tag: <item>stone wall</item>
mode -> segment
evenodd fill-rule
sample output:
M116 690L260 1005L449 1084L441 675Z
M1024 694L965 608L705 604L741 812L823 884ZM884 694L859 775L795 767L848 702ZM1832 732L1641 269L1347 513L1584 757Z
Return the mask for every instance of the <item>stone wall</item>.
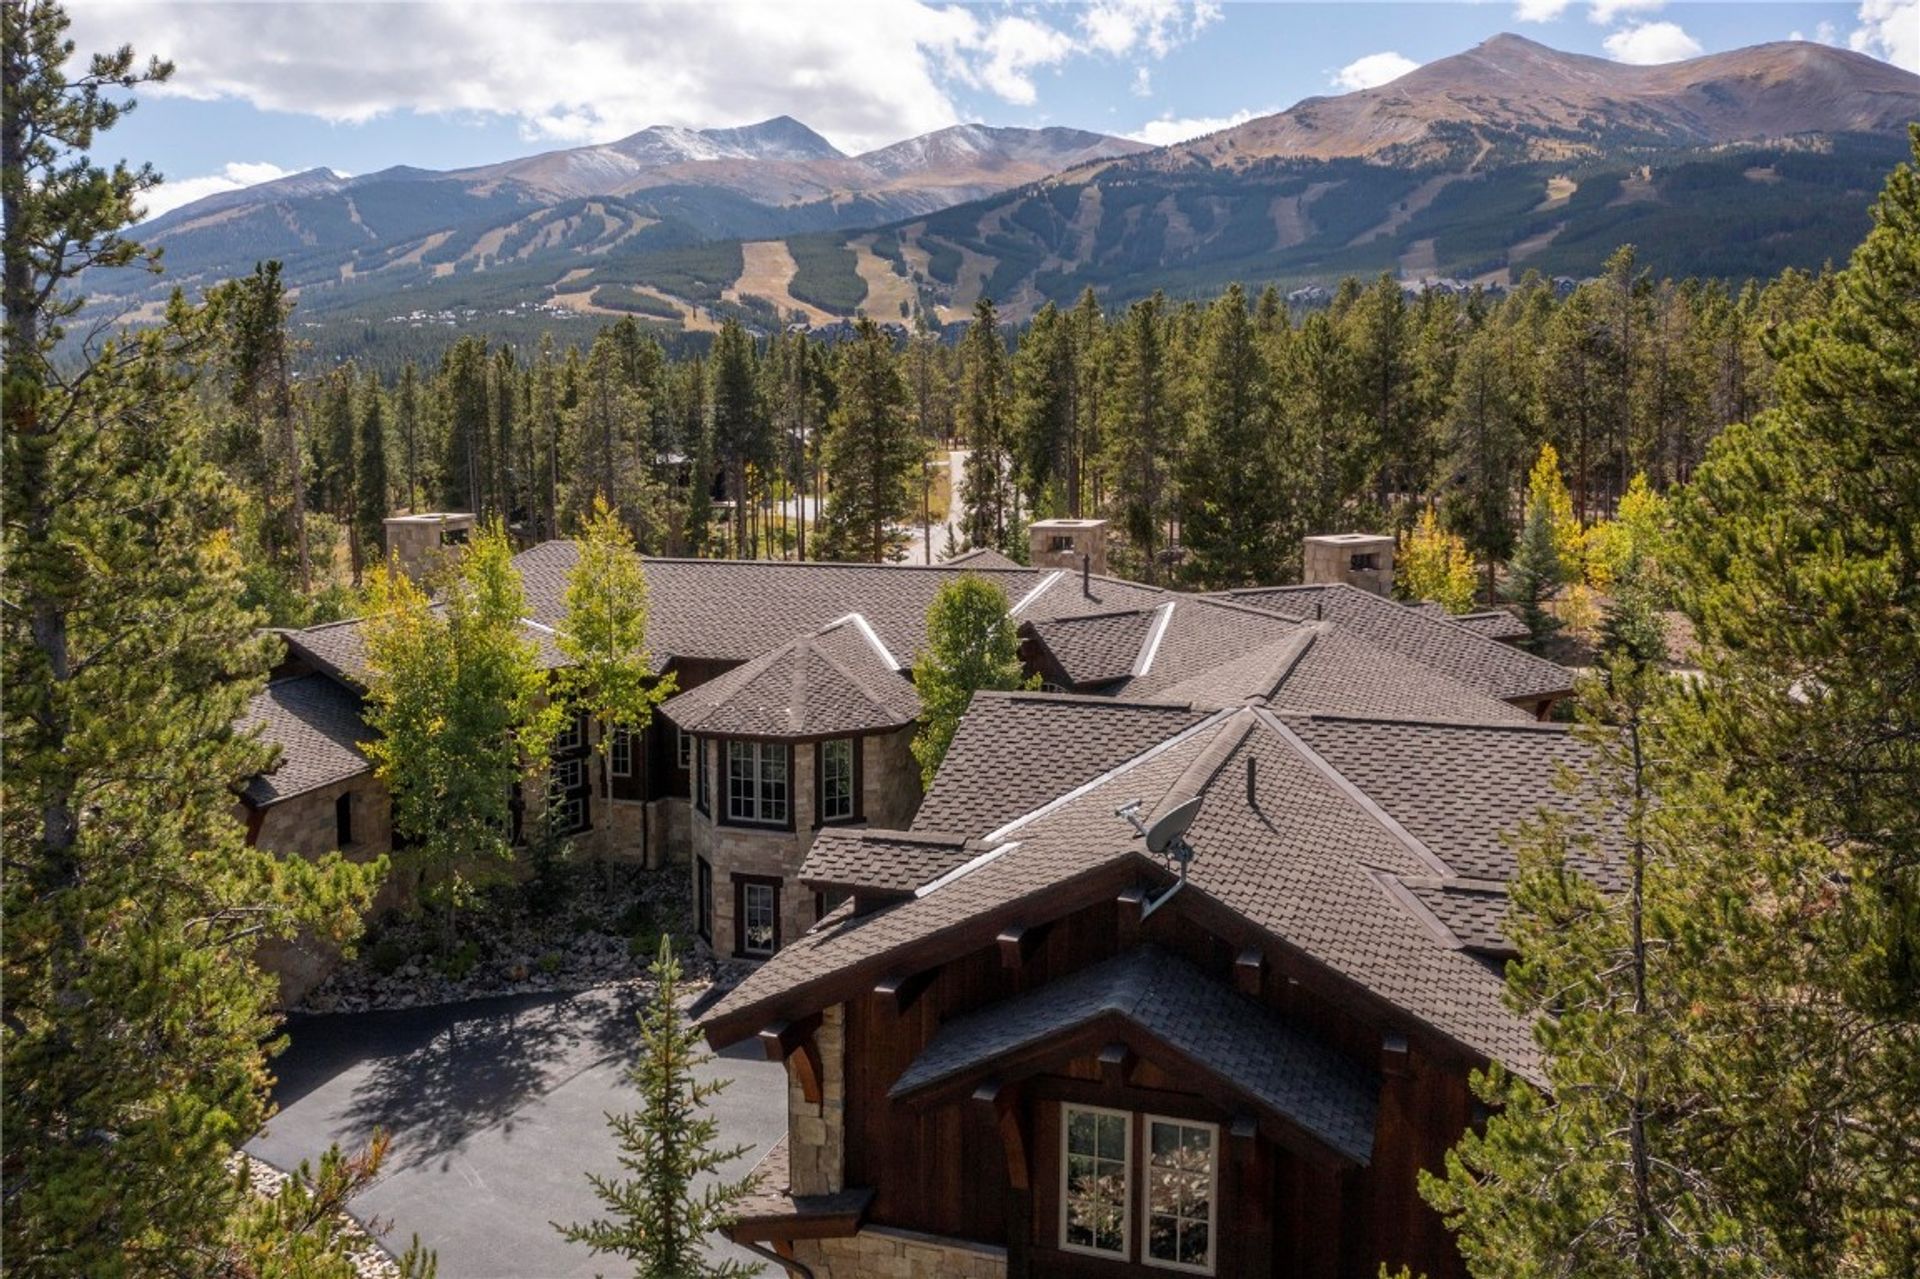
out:
M863 768L862 791L863 809L867 826L884 829L905 829L910 826L923 796L918 762L911 753L911 743L918 730L918 724L890 733L872 735L861 739Z
M391 849L391 807L386 789L369 774L298 795L259 812L255 846L278 855L314 860L337 849L335 803L342 794L351 796L353 842L341 852L356 863L370 861ZM279 979L281 1005L291 1006L321 982L340 960L338 948L308 933L288 940L271 940L262 944L255 956L262 969ZM391 876L377 894L371 915L399 904L405 894Z
M794 1258L811 1269L818 1279L1003 1279L1007 1272L1007 1255L1005 1249L961 1240L887 1227L869 1226L851 1237L794 1240Z

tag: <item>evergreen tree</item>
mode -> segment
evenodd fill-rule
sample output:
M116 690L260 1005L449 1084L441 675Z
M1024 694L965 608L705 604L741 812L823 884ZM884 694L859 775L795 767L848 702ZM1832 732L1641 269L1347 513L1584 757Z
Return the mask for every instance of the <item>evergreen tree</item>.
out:
M149 169L99 168L88 155L128 105L114 95L167 74L123 47L71 70L66 15L53 3L0 5L4 106L0 108L0 199L4 204L4 375L0 643L0 824L5 836L4 1018L0 1025L3 1235L8 1274L100 1278L216 1273L233 1261L243 1193L224 1163L265 1119L276 984L252 962L261 939L350 938L384 867L274 856L249 846L232 812L236 788L271 762L258 741L234 728L271 662L256 616L240 606L240 566L229 535L235 494L200 456L209 434L190 379L215 342L214 318L175 301L163 326L52 365L63 322L85 300L71 289L81 271L149 260L121 231L156 178Z
M1485 565L1487 600L1495 599L1495 566L1513 553L1515 496L1530 427L1517 324L1502 317L1479 330L1467 341L1456 367L1452 400L1442 429L1451 458L1452 481L1445 504L1448 521Z
M1560 619L1551 611L1550 604L1564 580L1562 564L1555 542L1551 507L1545 502L1530 503L1505 587L1505 598L1518 607L1520 617L1529 629L1529 645L1538 650L1560 627Z
M495 521L481 528L468 546L440 566L438 604L395 568L384 566L369 574L362 628L367 658L366 722L374 737L362 745L392 797L394 829L406 842L399 862L440 918L443 943L453 942L459 912L480 882L513 857L514 791L540 774L565 714L557 703L543 703L546 685L535 645L520 625L527 608L503 529Z
M602 758L603 798L611 812L612 794L611 752L617 735L629 739L638 758L637 740L652 721L654 708L675 691L674 675L656 676L646 641L648 594L643 563L619 514L598 496L576 542L577 557L567 579L565 615L555 642L569 663L559 674L559 695L567 708L587 714L601 727L596 749Z
M927 646L917 655L912 676L922 707L922 724L911 749L921 766L923 783L930 787L973 694L980 689L1014 689L1027 686L1018 654L1018 638L1004 591L999 585L969 573L942 583L927 611Z
M1191 438L1182 469L1182 538L1190 557L1185 570L1194 584L1217 589L1272 581L1285 554L1279 541L1287 496L1274 467L1273 405L1266 362L1239 286L1232 286L1208 311L1194 376L1196 387L1189 429Z
M418 512L420 498L425 488L422 477L421 422L422 411L416 365L409 359L403 369L396 399L396 424L401 445L406 491L406 506L409 512Z
M964 466L962 530L968 546L1006 550L1013 502L1009 449L1010 433L1006 355L993 302L983 296L976 305L974 317L961 344L957 421L969 452Z
M878 563L899 558L905 537L900 528L911 513L911 484L921 472L926 445L906 414L906 389L888 337L872 320L862 317L856 324L855 339L841 347L836 362L837 398L823 464L832 484L827 503L822 555Z
M356 533L355 585L359 584L360 569L367 560L378 562L384 559L384 522L389 510L387 447L382 389L370 374L363 391L358 434L353 461L355 490L353 503Z
M736 558L748 557L746 509L749 501L748 468L763 459L765 442L762 407L758 393L753 341L736 319L727 318L715 340L710 360L712 444L726 475L733 506L733 553Z
M1132 306L1114 334L1114 349L1107 383L1103 432L1108 495L1147 582L1158 581L1164 527L1172 511L1171 469L1177 432L1163 297L1158 293Z
M1035 315L1011 362L1013 391L1010 432L1016 461L1017 484L1029 510L1057 513L1064 508L1064 492L1068 479L1068 456L1073 442L1075 401L1078 391L1074 341L1069 322L1050 302Z
M629 1075L641 1097L634 1111L608 1115L608 1124L618 1144L624 1176L587 1175L609 1216L583 1224L555 1225L569 1242L586 1243L593 1253L615 1255L632 1265L636 1279L748 1279L759 1268L707 1257L708 1239L731 1222L733 1208L757 1186L755 1178L724 1179L720 1171L746 1153L747 1146L719 1147L719 1125L710 1107L731 1081L698 1079L695 1071L712 1058L701 1050L701 1031L686 1022L680 1006L680 968L665 936L650 971L655 989L640 1016L641 1051Z

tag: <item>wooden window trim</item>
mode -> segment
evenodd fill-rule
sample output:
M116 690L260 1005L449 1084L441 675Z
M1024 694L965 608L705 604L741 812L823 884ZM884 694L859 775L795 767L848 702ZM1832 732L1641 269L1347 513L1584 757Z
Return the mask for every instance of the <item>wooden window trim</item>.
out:
M734 955L739 958L763 959L779 951L784 942L781 912L781 890L784 882L780 877L736 873L731 876L734 893ZM771 890L773 899L773 945L770 951L749 950L746 945L746 891L749 886L766 887Z
M858 736L820 739L815 745L814 792L814 826L857 824L864 820L864 739ZM828 745L843 741L849 743L852 765L851 788L851 809L845 816L829 817L825 816L825 752Z
M743 738L720 738L719 765L714 771L725 784L724 794L715 796L714 805L716 819L720 824L748 830L791 831L795 829L796 807L794 754L791 742L775 739ZM762 760L769 750L779 750L784 757L785 813L782 819L767 821L735 816L733 812L731 757L734 744L750 746L755 750L754 779L754 805L757 812L761 803L759 794L763 769Z
M1138 1115L1140 1132L1138 1193L1140 1197L1138 1251L1139 1263L1157 1270L1211 1276L1217 1272L1220 1252L1219 1225L1219 1205L1221 1153L1220 1126L1209 1121L1152 1113ZM1150 1167L1152 1130L1155 1124L1209 1130L1208 1259L1204 1267L1150 1257L1148 1251L1148 1238L1151 1227L1151 1172Z
M613 728L608 750L608 766L612 777L620 779L631 779L634 774L634 751L637 735L625 728ZM624 768L619 762L624 751L625 757Z
M696 932L710 947L713 943L713 934L715 899L713 874L711 862L705 856L695 855L695 886Z
M712 767L710 759L710 743L707 738L695 736L695 773L692 783L694 804L698 812L710 817L714 814L711 799L711 781Z
M1058 1108L1058 1174L1056 1188L1057 1201L1055 1242L1060 1251L1117 1263L1126 1263L1133 1259L1134 1227L1133 1200L1135 1189L1134 1173L1137 1136L1140 1126L1133 1111L1073 1102L1062 1102ZM1122 1250L1118 1254L1068 1242L1068 1198L1070 1116L1072 1111L1121 1117L1127 1125L1123 1163L1127 1180L1121 1194L1122 1210L1121 1230Z

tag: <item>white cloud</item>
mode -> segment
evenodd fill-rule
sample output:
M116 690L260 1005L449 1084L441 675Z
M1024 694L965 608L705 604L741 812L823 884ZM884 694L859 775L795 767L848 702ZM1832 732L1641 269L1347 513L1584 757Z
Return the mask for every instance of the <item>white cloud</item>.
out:
M1375 87L1392 81L1418 68L1422 64L1391 51L1367 55L1344 66L1332 76L1332 82L1336 87L1350 91Z
M1272 114L1277 107L1261 111L1241 110L1229 116L1209 117L1162 118L1150 121L1123 136L1154 146L1170 145L1241 124L1259 115Z
M1860 25L1849 35L1848 44L1853 50L1877 57L1913 72L1920 73L1920 0L1862 0L1856 15Z
M1153 90L1151 69L1145 65L1136 66L1133 80L1130 87L1130 91L1133 96L1142 98L1151 97Z
M145 195L141 201L146 217L151 218L208 196L290 176L293 171L268 162L230 162L217 174L166 181Z
M1160 57L1219 19L1217 0L1097 0L1072 19L1042 8L1007 12L937 0L836 0L830 19L819 6L782 0L730 0L719 5L647 0L623 4L501 0L247 4L93 0L73 7L74 33L83 50L131 44L177 62L174 80L146 92L205 100L241 100L258 108L356 124L400 112L514 118L530 142L603 143L653 124L723 127L790 113L853 152L960 122L952 86L977 87L1019 107L1036 104L1036 74L1082 56Z
M1570 6L1571 0L1519 0L1514 9L1516 21L1543 23L1553 21L1561 17Z
M1610 25L1624 15L1656 12L1665 7L1666 0L1593 0L1589 10L1589 21L1599 25Z
M1842 43L1837 29L1834 23L1824 20L1817 24L1813 37L1808 37L1802 30L1796 29L1790 33L1789 39L1793 41L1810 41L1832 46L1838 46Z
M1221 17L1219 0L1094 0L1081 12L1078 23L1089 48L1119 58L1142 52L1158 59L1192 38Z
M1603 43L1608 54L1618 61L1638 65L1647 65L1674 62L1701 55L1704 51L1700 43L1673 22L1655 22L1636 25L1608 36Z

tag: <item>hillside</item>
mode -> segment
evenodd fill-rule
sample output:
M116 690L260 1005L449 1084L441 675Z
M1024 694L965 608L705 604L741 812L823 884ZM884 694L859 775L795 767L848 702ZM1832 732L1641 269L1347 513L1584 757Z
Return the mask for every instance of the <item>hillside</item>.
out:
M569 272L615 254L670 251L714 239L774 237L877 224L979 199L1088 161L1145 150L1139 143L1078 130L956 126L859 156L846 156L800 122L781 117L743 128L694 130L656 126L609 144L554 151L488 166L446 172L402 166L352 178L319 169L194 202L141 225L142 239L164 250L168 273L161 281L127 272L99 280L96 296L111 306L157 305L174 285L194 288L247 269L263 258L280 258L290 282L306 294L335 290L353 296L334 301L355 306L455 275L535 267L540 297Z
M1633 242L1656 273L1742 279L1841 259L1867 228L1866 204L1905 152L1904 123L1920 118L1920 77L1861 55L1812 43L1775 43L1649 68L1569 54L1505 35L1376 88L1322 99L1158 151L1092 132L958 126L853 157L788 117L737 130L650 129L615 142L448 173L406 168L346 180L322 169L201 201L147 224L143 234L166 249L169 274L109 303L153 305L159 288L220 278L269 255L283 258L308 323L513 328L625 314L697 334L731 313L758 325L825 324L861 312L898 322L922 310L944 323L963 318L984 294L1014 320L1092 286L1113 303L1152 292L1207 293L1234 279L1292 289L1387 271L1405 280L1505 285L1524 272L1590 276L1618 244Z

